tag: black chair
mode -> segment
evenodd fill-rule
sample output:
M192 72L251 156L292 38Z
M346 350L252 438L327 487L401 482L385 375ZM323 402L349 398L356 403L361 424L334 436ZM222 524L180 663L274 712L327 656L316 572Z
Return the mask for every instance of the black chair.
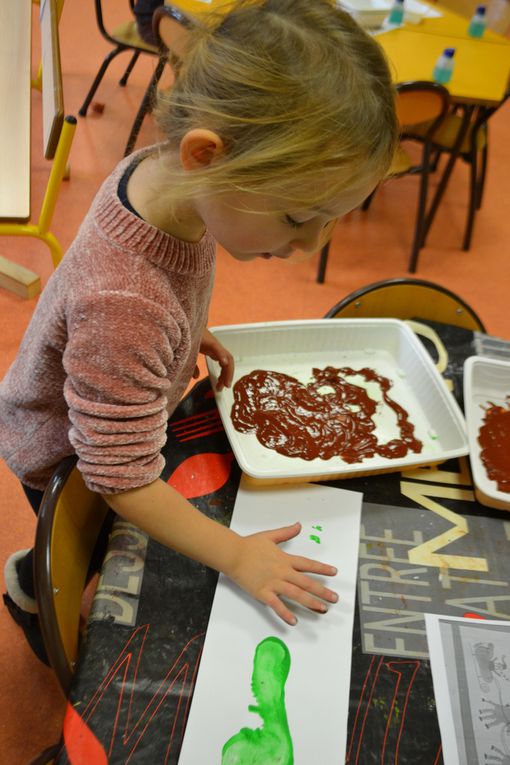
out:
M162 75L166 61L166 56L160 48L145 42L138 34L134 17L132 13L133 5L133 0L130 0L131 19L117 27L110 32L105 28L103 12L102 0L95 0L95 11L98 28L102 36L115 47L105 57L79 111L80 116L85 117L91 102L111 61L118 55L126 51L131 51L132 55L127 67L119 83L122 87L126 85L130 74L141 53L157 57L157 63L132 126L124 152L124 156L128 155L133 149L145 116L150 111L158 83Z
M381 281L365 286L346 296L329 310L324 318L395 318L403 320L417 318L449 324L474 331L486 332L486 328L478 315L464 300L448 289L428 281L408 278L399 278Z
M432 138L436 152L435 165L442 154L449 155L449 160L444 170L430 207L425 223L423 235L423 245L429 231L457 159L461 159L469 165L470 177L468 207L462 247L466 252L470 249L476 211L481 208L487 168L489 137L489 119L506 101L510 95L509 89L500 103L491 107L471 107L453 108L442 123L435 131ZM411 134L415 140L423 140L423 135L426 125L422 125L413 130Z
M188 35L194 24L192 17L188 16L183 10L167 4L158 7L154 12L152 19L152 24L154 36L159 42L160 49L165 52L168 62L174 71L178 70L187 42Z
M428 200L429 178L433 165L433 136L447 115L450 103L449 94L444 86L431 82L414 81L396 85L397 96L396 103L397 116L402 129L401 140L385 179L402 177L411 174L420 176L417 208L413 240L408 268L410 273L415 273L420 249L423 245ZM416 163L402 143L410 139L415 139L414 127L426 125L421 140L422 148L420 162ZM320 283L324 282L329 249L329 242L321 250L316 282ZM376 192L374 191L361 206L367 211Z

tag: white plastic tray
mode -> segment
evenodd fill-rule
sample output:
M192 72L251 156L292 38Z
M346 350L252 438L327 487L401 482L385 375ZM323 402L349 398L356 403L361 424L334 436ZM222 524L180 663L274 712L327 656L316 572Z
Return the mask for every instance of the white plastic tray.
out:
M465 361L464 368L464 398L470 454L470 459L476 496L479 502L485 505L499 509L510 510L510 494L498 490L496 482L489 479L484 465L480 458L481 449L478 440L478 434L485 418L484 408L490 402L500 406L507 403L506 398L510 393L510 362L476 356L472 356Z
M419 465L436 463L468 453L468 443L463 415L422 344L406 324L395 319L327 319L223 326L213 328L212 332L233 354L235 361L234 381L257 369L278 371L294 376L304 384L310 380L313 367L370 367L394 382L389 395L407 410L415 427L415 436L423 442L423 452L396 459L375 456L351 465L340 458L306 460L284 456L263 446L252 433L241 433L234 429L231 420L233 397L232 387L216 393L217 405L229 440L239 465L245 473L255 479L276 482L344 477L360 474L394 471ZM380 442L385 443L398 434L395 418L384 405L377 417L376 434ZM219 373L217 362L206 359L214 391ZM377 398L378 385L368 390L371 396ZM363 384L358 376L355 384Z

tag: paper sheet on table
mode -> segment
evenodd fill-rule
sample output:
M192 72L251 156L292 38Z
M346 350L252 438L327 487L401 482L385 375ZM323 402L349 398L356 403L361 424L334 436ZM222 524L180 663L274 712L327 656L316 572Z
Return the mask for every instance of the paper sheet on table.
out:
M393 6L393 0L340 0L339 6L355 17L358 22L363 26L372 27L376 27L381 25ZM422 20L426 18L437 18L443 15L438 9L417 0L405 0L404 20L408 23L417 24Z
M324 577L326 584L338 592L340 599L324 616L293 607L299 623L293 627L286 625L267 608L247 596L224 576L220 576L213 604L192 704L178 765L221 765L223 745L244 727L254 729L262 726L261 716L248 711L248 706L256 703L251 691L254 652L258 644L269 636L277 637L288 646L291 659L290 671L285 687L285 704L294 753L294 765L343 762L346 743L354 610L362 494L340 489L310 484L265 488L253 488L242 480L236 500L231 527L244 535L301 521L303 527L300 535L283 546L287 552L320 560L336 566L339 572L334 578Z
M445 765L478 765L483 762L489 765L503 765L510 761L510 668L506 661L510 656L510 622L448 617L435 614L426 614L426 626L432 673Z

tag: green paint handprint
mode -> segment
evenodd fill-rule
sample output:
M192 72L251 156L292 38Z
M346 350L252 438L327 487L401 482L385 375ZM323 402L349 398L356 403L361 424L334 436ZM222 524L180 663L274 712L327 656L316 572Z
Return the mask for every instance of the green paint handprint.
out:
M259 643L255 651L252 678L252 691L258 706L248 706L249 711L259 714L263 722L262 727L257 729L243 728L225 743L222 752L222 765L294 765L293 748L286 715L284 689L290 668L290 654L284 642L275 637L268 637Z

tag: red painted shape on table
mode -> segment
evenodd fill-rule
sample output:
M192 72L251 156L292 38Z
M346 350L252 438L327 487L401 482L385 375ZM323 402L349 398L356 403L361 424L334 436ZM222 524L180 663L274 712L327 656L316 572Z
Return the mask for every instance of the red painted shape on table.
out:
M465 618L470 618L483 620L487 619L484 616L476 613L471 612L467 612L463 614L464 619Z
M105 750L92 731L87 725L79 714L75 710L71 703L68 702L63 727L63 733L66 751L67 756L71 765L107 765L108 759Z
M384 735L378 755L378 760L381 764L390 762L394 765L398 765L399 761L401 741L404 731L411 692L417 675L421 666L421 660L393 659L389 660L383 656L377 658L373 656L366 671L347 748L345 762L359 765L363 760L363 750L365 730L369 724L368 719L370 714L374 709L373 700L376 696L380 681L384 688L387 683L388 673L395 678L395 682L389 708ZM433 765L437 765L441 750L440 745ZM397 701L400 711L397 715Z
M420 660L393 660L387 662L386 666L389 671L397 675L397 681L395 686L390 710L387 721L381 755L381 762L384 762L384 757L391 724L396 723L392 719L395 707L396 700L400 689L401 681L404 680L405 699L401 709L400 722L395 749L392 754L393 758L393 762L397 765L398 761L400 744L408 706L410 693L417 673L421 665Z
M357 729L358 721L363 703L364 699L365 693L375 660L375 656L373 656L371 660L364 679L358 704L356 711L355 717L350 740L348 744L346 755L346 762L350 762L351 753L353 747L355 734Z
M215 453L209 452L191 456L180 463L169 478L168 483L181 494L188 499L194 498L215 492L224 486L230 475L233 458L233 453Z
M106 742L109 738L108 757L112 755L115 745L123 749L123 764L131 763L140 747L146 734L164 736L167 740L166 754L162 762L167 763L173 747L182 739L201 654L204 633L195 634L182 648L180 653L171 666L162 665L160 681L153 681L154 693L150 699L142 692L143 709L135 704L135 696L140 684L142 690L147 686L142 676L138 677L150 624L136 627L115 660L108 669L101 682L83 710L83 718L88 721L92 716L100 717L103 728L102 739ZM175 712L171 718L156 719L166 699L173 695L176 700ZM80 751L82 758L71 761L72 765L102 765L108 761L87 760L84 753ZM108 711L103 710L101 704L108 700ZM112 703L116 708L112 716Z
M360 752L363 740L364 731L367 721L369 711L378 680L380 671L385 657L381 656L378 661L375 669L375 673L371 679L372 668L373 669L374 662L371 662L370 666L366 674L363 689L363 696L370 678L372 681L366 702L365 710L361 721L358 744L354 757L354 763L358 764L360 756ZM354 727L351 741L346 758L346 762L350 762L351 751L355 732ZM360 699L356 716L356 723L358 718L362 699Z

